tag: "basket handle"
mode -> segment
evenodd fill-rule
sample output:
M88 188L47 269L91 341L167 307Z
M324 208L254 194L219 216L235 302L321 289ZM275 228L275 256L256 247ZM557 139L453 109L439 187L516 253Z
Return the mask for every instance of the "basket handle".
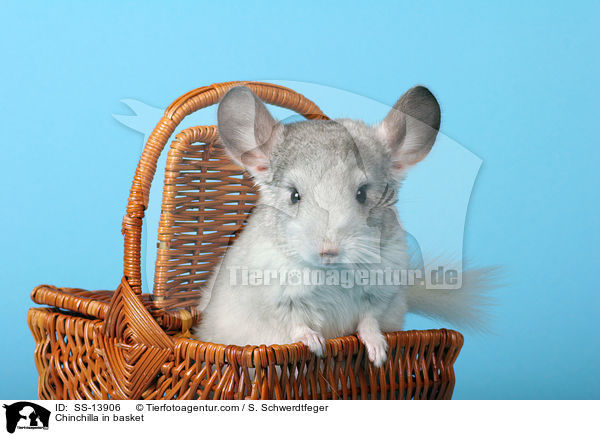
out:
M177 126L185 117L198 110L217 103L226 92L232 87L242 85L249 87L264 102L290 109L309 119L329 119L322 112L317 105L300 94L288 88L267 83L242 81L221 83L199 88L182 95L169 106L149 137L143 151L135 173L122 226L122 232L124 236L124 276L132 290L137 294L141 294L141 245L142 223L147 206L150 188L156 169L157 162L160 155Z

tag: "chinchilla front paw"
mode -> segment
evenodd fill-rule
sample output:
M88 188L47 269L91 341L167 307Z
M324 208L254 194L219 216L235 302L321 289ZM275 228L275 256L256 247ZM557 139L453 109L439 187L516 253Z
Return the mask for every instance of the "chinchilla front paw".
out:
M302 327L297 330L294 336L294 341L301 342L308 346L311 351L319 357L323 356L325 349L326 343L324 337L317 332L313 330L308 327Z
M378 330L363 329L361 332L359 328L359 337L365 346L369 359L375 367L381 367L387 359L388 343L384 335Z
M372 362L375 367L380 367L386 362L387 358L388 343L382 335L381 338L379 338L373 342L365 342L363 339L363 342L367 350L369 358Z

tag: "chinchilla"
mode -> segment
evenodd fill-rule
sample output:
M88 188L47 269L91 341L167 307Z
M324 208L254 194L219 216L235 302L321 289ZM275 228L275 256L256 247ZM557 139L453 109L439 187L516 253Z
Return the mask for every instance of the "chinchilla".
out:
M206 287L199 307L203 317L193 333L199 340L225 344L281 344L302 342L318 355L323 355L326 339L357 333L374 365L380 366L386 361L388 344L382 332L402 330L405 312L414 312L464 326L477 326L481 315L482 293L486 288L484 270L463 271L461 289L429 291L422 284L402 285L365 280L365 271L406 271L410 267L406 236L394 205L399 189L408 169L423 159L433 146L440 126L440 107L429 89L417 85L404 94L381 123L373 126L351 119L310 120L287 124L276 121L261 100L248 88L241 86L231 89L222 99L218 108L218 128L221 140L232 159L246 169L259 187L260 198L240 236L229 249ZM338 279L350 271L362 275L349 286Z

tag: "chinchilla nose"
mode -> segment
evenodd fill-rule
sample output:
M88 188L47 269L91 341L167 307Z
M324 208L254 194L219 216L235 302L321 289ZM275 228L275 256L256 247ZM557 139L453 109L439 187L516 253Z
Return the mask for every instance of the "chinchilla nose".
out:
M320 249L319 254L322 258L332 258L338 255L339 253L339 248L337 244L335 244L328 240L326 240L322 245Z

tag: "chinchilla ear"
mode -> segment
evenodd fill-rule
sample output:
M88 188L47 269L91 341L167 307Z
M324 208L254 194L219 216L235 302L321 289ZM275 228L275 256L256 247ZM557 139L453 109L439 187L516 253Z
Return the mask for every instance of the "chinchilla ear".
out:
M238 86L233 88L226 93L219 104L217 113L219 134L228 153L234 161L245 168L259 182L265 180L270 173L269 162L269 156L273 147L278 140L282 125L273 118L264 104L248 87Z
M383 142L391 150L392 166L393 170L401 173L407 168L421 161L428 153L434 144L440 125L440 107L434 96L426 87L416 86L407 91L395 104L391 111L377 128L378 135Z

